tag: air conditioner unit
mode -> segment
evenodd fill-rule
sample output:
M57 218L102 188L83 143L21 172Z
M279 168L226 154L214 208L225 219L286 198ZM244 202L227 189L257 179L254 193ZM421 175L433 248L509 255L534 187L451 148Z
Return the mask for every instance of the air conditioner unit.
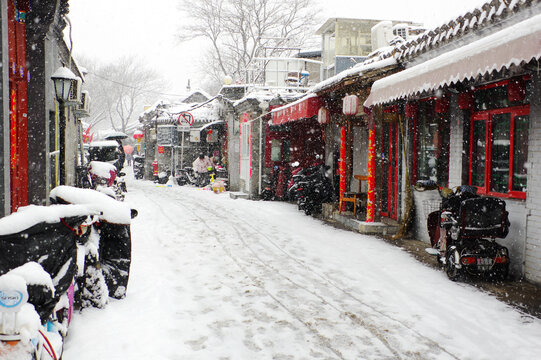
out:
M81 94L82 80L79 78L72 80L72 85L67 102L73 104L77 104L81 102Z
M74 110L75 114L79 117L86 117L90 116L90 99L89 92L87 91L81 91L81 99L80 103L77 103Z

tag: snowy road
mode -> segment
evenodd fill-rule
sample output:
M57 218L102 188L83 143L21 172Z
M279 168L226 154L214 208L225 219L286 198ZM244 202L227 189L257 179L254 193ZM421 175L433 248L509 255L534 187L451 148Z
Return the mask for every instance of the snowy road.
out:
M139 210L139 216L132 222L133 260L127 299L112 302L103 310L91 309L75 316L65 346L64 360L107 359L476 359L541 359L541 321L522 314L491 297L467 285L450 282L443 273L420 264L405 252L378 239L333 228L300 213L291 204L230 199L228 194L217 194L188 187L161 188L149 182L130 182L126 201Z

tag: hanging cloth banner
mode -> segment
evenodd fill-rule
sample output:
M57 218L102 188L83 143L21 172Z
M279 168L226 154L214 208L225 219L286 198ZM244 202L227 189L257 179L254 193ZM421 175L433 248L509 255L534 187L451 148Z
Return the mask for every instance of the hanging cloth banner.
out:
M373 126L369 130L368 140L369 138L368 153L368 176L367 203L367 211L366 222L374 222L375 212L375 132Z
M346 189L346 155L346 128L341 126L341 135L340 137L341 141L340 150L339 173L339 187L340 199L342 198L344 193Z

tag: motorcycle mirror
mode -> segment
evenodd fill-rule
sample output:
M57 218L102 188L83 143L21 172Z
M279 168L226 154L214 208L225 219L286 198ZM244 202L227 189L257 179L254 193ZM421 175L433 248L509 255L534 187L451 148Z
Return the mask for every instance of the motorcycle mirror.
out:
M132 219L138 216L138 211L135 209L131 209L131 217Z

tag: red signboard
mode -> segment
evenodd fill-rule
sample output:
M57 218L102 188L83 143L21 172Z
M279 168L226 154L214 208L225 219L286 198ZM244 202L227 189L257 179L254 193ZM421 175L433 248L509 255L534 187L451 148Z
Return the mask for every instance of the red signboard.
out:
M164 146L158 146L158 153L163 154L164 154Z
M295 102L273 111L272 114L272 122L274 125L278 125L282 124L299 119L310 118L318 115L319 110L322 105L321 101L319 97L313 96L315 97L309 97L301 101Z

